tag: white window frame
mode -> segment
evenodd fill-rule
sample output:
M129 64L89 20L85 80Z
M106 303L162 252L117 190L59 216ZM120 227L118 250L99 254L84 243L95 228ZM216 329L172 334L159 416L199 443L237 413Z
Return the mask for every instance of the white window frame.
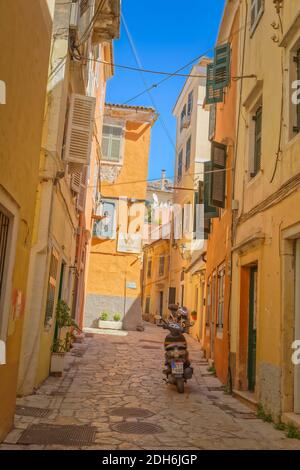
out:
M103 163L109 165L115 165L119 166L123 164L124 156L125 135L125 127L122 123L116 122L116 123L109 121L105 121L104 120L103 127L106 126L119 128L122 130L120 148L120 157L118 161L106 159L103 153L102 146L101 144L101 155L102 153L101 163ZM102 134L102 140L104 135L104 131Z
M250 11L250 37L252 37L255 31L264 12L264 0L261 0L261 7L259 11L258 8L258 0L251 0ZM251 26L251 22L252 12L255 8L255 19L253 24Z
M7 242L7 253L5 261L3 277L3 294L0 305L0 340L5 341L7 337L11 300L12 287L13 277L13 273L15 262L19 224L20 219L19 208L6 192L0 188L0 205L1 209L9 219L9 226Z

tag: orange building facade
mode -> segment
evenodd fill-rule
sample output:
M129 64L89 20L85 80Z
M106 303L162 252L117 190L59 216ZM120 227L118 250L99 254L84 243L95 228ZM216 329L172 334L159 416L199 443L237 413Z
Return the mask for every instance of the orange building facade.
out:
M202 342L205 355L215 367L218 378L224 383L228 382L231 377L229 362L230 328L230 302L231 252L232 197L232 169L234 160L235 140L237 89L237 81L231 80L223 92L223 101L210 105L210 122L209 137L212 142L212 153L214 144L223 146L226 153L226 166L224 178L224 207L216 208L214 217L206 220L209 226L208 230L206 276L205 280L206 286L205 315ZM236 1L234 5L226 5L223 18L220 28L217 46L224 44L230 44L230 61L231 77L236 76L238 57L238 35L234 33L239 29L239 13Z

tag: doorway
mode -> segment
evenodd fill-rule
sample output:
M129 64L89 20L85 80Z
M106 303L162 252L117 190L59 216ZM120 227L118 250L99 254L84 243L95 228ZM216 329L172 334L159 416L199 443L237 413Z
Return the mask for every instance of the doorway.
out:
M256 376L256 344L257 336L256 332L257 316L257 266L251 266L249 274L249 311L248 334L248 365L247 370L248 386L248 390L254 392L255 388Z
M163 316L163 291L160 291L159 294L159 314L162 319Z
M295 333L294 340L300 340L300 239L297 239L296 243L295 264ZM294 364L294 412L300 414L300 364Z

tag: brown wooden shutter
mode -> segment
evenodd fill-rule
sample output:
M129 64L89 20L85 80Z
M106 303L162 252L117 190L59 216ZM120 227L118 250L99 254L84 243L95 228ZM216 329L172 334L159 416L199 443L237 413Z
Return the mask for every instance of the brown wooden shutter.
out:
M226 146L217 142L212 142L211 153L212 172L211 181L211 195L210 193L211 204L214 206L224 208L225 206L225 200L226 178Z
M212 205L211 200L212 174L213 176L212 170L213 166L211 161L207 161L209 162L204 162L204 175L203 190L203 194L201 198L201 202L204 204L204 218L206 219L215 218L219 216L219 212L217 208Z
M95 98L77 94L72 94L71 98L65 147L64 158L67 161L82 164L86 164L89 162L93 131L95 103Z

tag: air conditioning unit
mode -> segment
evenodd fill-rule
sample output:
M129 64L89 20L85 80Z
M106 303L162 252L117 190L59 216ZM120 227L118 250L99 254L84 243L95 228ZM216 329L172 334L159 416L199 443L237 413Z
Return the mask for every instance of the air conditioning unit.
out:
M79 18L79 14L80 10L79 5L79 1L75 2L77 3L71 3L70 20L70 21L69 25L70 29L76 30L78 28Z

